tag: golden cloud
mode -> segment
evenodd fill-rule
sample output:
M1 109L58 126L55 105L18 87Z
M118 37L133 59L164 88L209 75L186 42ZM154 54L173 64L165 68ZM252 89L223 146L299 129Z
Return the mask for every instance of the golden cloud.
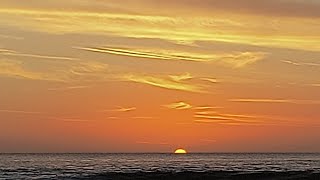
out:
M185 102L176 102L178 103L173 103L168 105L164 105L164 107L166 107L170 109L182 110L191 109L192 107L193 106Z
M250 103L282 103L299 104L304 104L315 105L320 104L320 101L316 100L305 100L289 99L230 99L229 101L233 102Z
M21 53L16 51L3 49L0 49L0 54L3 56L9 56L24 57L39 58L43 59L56 60L62 60L71 61L78 60L80 59L69 57L53 56L45 55L33 54Z
M201 62L215 62L221 64L226 65L237 68L246 66L247 65L263 59L265 58L266 53L258 52L249 52L227 53L206 54L204 53L194 53L183 51L172 50L156 49L140 49L118 48L107 47L95 48L89 48L86 47L82 48L77 48L84 50L94 52L110 54L142 58L162 60L182 61ZM188 76L189 80L193 77ZM209 81L212 79L206 79L203 79Z
M126 81L134 82L139 83L145 84L153 86L171 90L175 90L191 92L204 93L203 87L189 83L175 81L167 77L156 76L144 75L136 75L132 74L130 75L126 75L119 77L122 79Z
M5 59L0 59L0 75L6 76L14 78L21 78L33 80L40 80L62 82L95 81L103 81L112 79L113 75L109 71L108 65L103 63L95 62L88 62L74 61L76 62L71 61L67 63L59 64L61 65L50 69L45 68L42 70L30 68L27 63L23 63L25 62L19 60ZM38 64L41 66L47 67L47 64Z
M296 49L310 51L320 51L318 44L320 27L318 19L307 18L280 17L277 19L265 16L256 16L217 12L208 16L198 15L194 17L180 16L139 15L126 13L95 12L76 10L71 11L43 10L39 10L24 8L19 9L5 8L0 8L1 23L20 27L21 28L50 33L60 34L71 33L94 34L122 37L159 39L179 43L184 42L207 41L215 41L240 44L268 47ZM306 25L302 29L301 24ZM123 53L121 52L111 52L114 53Z
M316 63L306 62L296 62L288 60L282 60L281 62L297 66L311 66L320 67L320 63Z

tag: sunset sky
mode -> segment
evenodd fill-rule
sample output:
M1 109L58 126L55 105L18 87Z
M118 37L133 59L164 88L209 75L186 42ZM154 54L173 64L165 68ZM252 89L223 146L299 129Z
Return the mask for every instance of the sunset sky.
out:
M106 0L0 0L0 152L171 152L180 147L192 152L320 152L320 0L314 0Z

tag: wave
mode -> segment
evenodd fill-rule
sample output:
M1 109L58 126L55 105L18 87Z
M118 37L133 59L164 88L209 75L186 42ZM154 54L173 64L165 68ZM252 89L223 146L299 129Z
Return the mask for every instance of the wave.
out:
M94 180L117 179L123 180L132 179L141 179L139 180L148 179L156 180L161 179L167 179L182 180L187 179L185 180L192 179L240 179L244 180L251 179L297 179L295 180L306 179L316 180L320 179L320 173L311 171L300 171L278 172L267 171L257 172L245 172L223 171L213 171L209 172L178 172L174 173L174 172L168 173L170 172L148 172L126 173L103 173L82 177L77 178L75 179L89 180L94 179Z

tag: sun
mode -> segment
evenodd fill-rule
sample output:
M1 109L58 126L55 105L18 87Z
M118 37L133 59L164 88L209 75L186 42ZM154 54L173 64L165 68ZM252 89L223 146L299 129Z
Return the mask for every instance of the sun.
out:
M179 148L180 149L176 149L174 153L177 154L187 154L187 151L185 149Z

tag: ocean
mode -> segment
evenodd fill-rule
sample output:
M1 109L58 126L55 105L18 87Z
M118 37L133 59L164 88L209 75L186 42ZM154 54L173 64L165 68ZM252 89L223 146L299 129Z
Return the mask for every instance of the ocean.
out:
M147 153L143 154L0 154L0 180L15 179L320 179L320 153L237 153L185 154L181 155L175 154L150 154Z

